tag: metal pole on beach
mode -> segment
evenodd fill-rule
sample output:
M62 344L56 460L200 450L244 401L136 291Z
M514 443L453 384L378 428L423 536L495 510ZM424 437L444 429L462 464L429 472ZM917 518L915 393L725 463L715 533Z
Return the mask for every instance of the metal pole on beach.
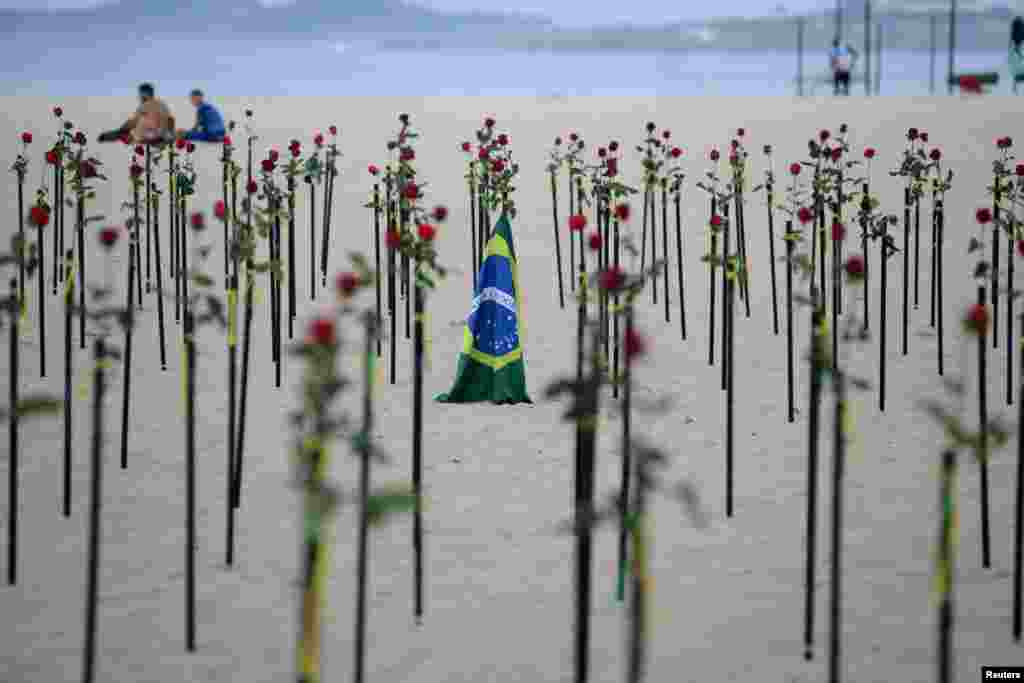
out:
M865 95L869 96L873 94L872 87L872 43L871 39L872 29L872 21L871 17L872 9L872 5L871 0L865 0L864 29L864 44L865 66L864 77Z
M951 0L950 6L949 25L948 58L948 76L947 80L948 94L952 95L954 92L954 66L955 60L956 38L957 0Z
M929 15L930 33L930 56L929 79L929 95L935 95L935 81L937 42L936 38L937 30L937 17L934 13Z
M797 96L802 97L804 94L803 55L804 40L805 20L803 17L797 17L797 75L796 79L797 91Z

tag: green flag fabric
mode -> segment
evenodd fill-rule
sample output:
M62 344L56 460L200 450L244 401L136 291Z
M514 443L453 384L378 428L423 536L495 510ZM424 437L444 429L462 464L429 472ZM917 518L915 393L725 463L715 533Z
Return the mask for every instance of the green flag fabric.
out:
M492 402L498 404L532 403L526 389L524 360L519 334L518 275L511 225L506 215L502 215L497 222L494 232L487 244L470 313L463 331L463 345L454 386L450 392L437 396L435 401L449 403Z

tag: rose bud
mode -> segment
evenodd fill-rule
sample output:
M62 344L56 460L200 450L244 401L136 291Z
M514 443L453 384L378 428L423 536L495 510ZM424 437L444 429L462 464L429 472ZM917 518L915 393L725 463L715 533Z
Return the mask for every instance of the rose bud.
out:
M908 140L915 141L919 136L919 132L917 128L909 128L907 135Z
M261 162L261 167L264 172L269 173L273 172L275 167L274 162L270 159L266 159Z
M484 124L487 129L493 128L496 123L495 119L490 117L489 117L485 119Z
M291 147L290 149L291 155L292 153L293 158L297 158L300 156L301 152L301 148L297 147Z
M487 148L481 146L478 153L478 160L486 160L489 155Z
M831 149L831 158L833 162L837 162L840 160L842 153L842 149L838 147Z
M336 334L334 321L326 318L314 319L309 325L305 341L306 345L327 347L336 345Z
M561 137L556 137L554 141L555 146L560 146L564 143ZM464 143L467 144L469 143Z
M797 217L801 224L806 224L810 222L814 219L814 212L810 208L806 207L802 207L798 210Z
M767 144L763 146L763 151L765 155L771 155L772 153L772 146Z
M928 133L923 131L921 131L919 137L922 143L927 143L929 139Z
M607 155L607 151L604 147L600 147L599 149L598 147L597 153L600 158L605 158Z
M191 215L190 220L190 224L193 230L198 231L204 230L206 226L205 221L204 215L200 212L196 212Z
M248 182L246 188L248 194L254 194L258 192L258 183L254 180Z
M930 152L929 156L932 161L939 161L941 158L941 152L937 147Z
M492 172L497 174L503 172L505 168L505 164L502 160L498 159L493 161L492 166Z
M820 131L819 136L820 141L823 143L830 138L830 131L824 129Z
M186 152L190 154L194 152L196 148L193 142L188 142L186 146Z
M182 138L178 138L175 143L175 145L176 149L180 150L184 149L186 145L186 141Z
M1012 140L1013 139L1008 136L1003 139L1003 143L1005 148L1009 148L1012 147Z
M569 136L570 141L573 142L577 142L579 138L577 134L572 132Z
M53 112L54 116L59 118L62 117L63 113L63 109L61 107L57 106L58 107L54 107Z
M22 142L26 145L31 144L33 137L30 132L23 132L21 138Z
M602 271L599 276L599 286L606 291L618 291L624 286L626 278L624 273L619 266L614 266Z
M73 139L75 143L81 145L85 145L87 141L85 134L80 131L75 134Z
M118 227L108 227L101 230L99 234L99 240L101 244L108 249L113 247L119 239L120 231Z
M990 209L986 207L982 207L984 208L979 208L976 212L976 219L978 223L983 225L991 222L992 218L992 213Z
M508 135L503 133L498 136L497 139L498 145L505 146L509 144L509 139Z
M145 154L145 148L141 145L136 145L134 149L134 153L136 156L143 157Z
M840 125L840 133L845 135L848 131L848 125L844 123Z
M646 129L649 133L653 133L656 127L656 125L652 122L648 122L646 125Z
M87 161L83 161L80 166L80 173L82 177L88 179L97 177L97 171L95 166L91 162Z
M217 200L214 205L214 213L217 219L224 221L226 217L226 206L224 200Z
M1017 249L1018 255L1024 257L1024 240L1018 240L1017 243Z
M845 239L846 229L840 222L837 221L832 224L832 241L841 241Z
M415 200L419 195L419 190L418 186L414 183L410 183L406 185L403 195L408 199Z
M722 225L723 221L722 215L715 214L710 217L709 223L713 228L718 228Z
M279 159L279 152L275 149L271 149L268 153L268 158L272 163L276 163Z
M49 212L46 208L39 206L35 206L30 209L29 222L33 225L40 228L44 227L49 224L50 217Z
M569 218L569 227L572 232L581 232L587 225L587 217L583 214L575 214Z
M461 148L463 152L470 152L472 147L470 142L467 141L462 143Z
M410 118L408 114L407 113L403 113L399 115L398 119L402 124L407 125L409 124Z
M613 157L608 159L606 163L606 177L615 177L618 173L618 159Z
M671 138L671 131L667 130L663 131L662 136L665 140L667 140Z
M1024 164L1017 164L1016 167L1015 172L1018 177L1024 177Z
M401 149L400 156L400 161L407 162L411 161L415 159L415 151L411 148L407 147Z
M386 234L386 238L385 239L387 248L393 250L399 248L401 245L402 240L401 235L396 229L389 229Z
M368 167L368 171L371 175L376 176L380 173L379 169L376 165L370 164Z
M59 162L58 155L56 150L50 150L46 152L45 157L46 162L51 165L55 165Z
M802 168L800 163L794 161L789 167L789 171L791 175L796 176L800 174Z
M428 223L420 223L417 227L417 234L422 241L429 242L433 240L436 235L436 228Z
M322 133L316 133L313 139L314 145L318 147L322 147L324 143L324 137Z
M874 148L868 148L864 149L864 157L869 160L875 157L876 152Z
M641 356L645 354L647 349L647 344L645 339L634 328L630 327L625 333L624 344L624 350L626 358L630 360Z
M626 203L615 205L614 211L614 215L619 221L624 222L628 222L630 215L630 206Z
M714 149L710 152L709 157L712 162L716 162L720 159L720 155L718 149Z
M738 128L736 133L737 137L741 138L745 136L745 129L743 128Z
M600 249L602 244L602 239L600 233L595 232L589 235L588 240L588 245L591 250L596 251Z
M730 163L734 165L738 164L739 160L739 156L735 153L731 153L729 159Z
M979 334L984 334L987 330L989 320L989 316L987 308L984 304L974 304L968 310L964 320L964 326L967 331Z
M231 147L233 143L232 144L232 140L230 136L225 135L222 141L222 142L225 147Z
M130 173L131 177L136 178L141 177L144 171L143 167L141 165L133 163L130 167Z
M844 266L845 271L850 279L859 279L863 277L865 269L865 263L863 257L859 255L852 255L846 262Z
M333 125L332 125L328 128L329 132L332 136L336 136L338 132L337 126Z
M432 214L433 219L438 222L444 222L447 218L449 213L447 207L442 205L438 205L433 209Z
M679 147L674 147L671 151L671 155L672 157L677 159L681 157L682 155L682 151Z
M730 143L731 148L734 150L738 149L739 145L739 141L735 139L732 139Z
M339 295L343 298L349 298L357 290L360 284L360 278L356 273L350 272L343 272L336 277L336 286Z
M616 152L619 148L619 143L616 141L611 141L608 146L609 151L613 153Z

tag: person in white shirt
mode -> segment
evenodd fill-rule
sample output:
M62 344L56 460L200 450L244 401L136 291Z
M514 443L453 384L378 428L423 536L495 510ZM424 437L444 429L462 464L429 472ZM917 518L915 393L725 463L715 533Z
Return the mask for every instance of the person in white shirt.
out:
M848 45L842 45L838 38L833 41L833 45L830 54L830 66L833 73L834 95L849 95L851 75L857 56L856 51Z

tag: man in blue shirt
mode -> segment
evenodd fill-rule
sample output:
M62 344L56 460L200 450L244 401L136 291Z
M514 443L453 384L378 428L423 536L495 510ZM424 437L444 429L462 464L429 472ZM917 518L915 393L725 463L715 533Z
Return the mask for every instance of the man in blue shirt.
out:
M217 109L212 105L205 101L203 92L195 88L191 93L191 101L197 110L197 121L195 127L188 131L179 131L179 136L191 141L210 142L221 142L226 134L223 118Z
M832 49L830 53L830 65L833 72L834 95L850 95L851 74L858 55L849 45L843 45L838 38L833 41Z

